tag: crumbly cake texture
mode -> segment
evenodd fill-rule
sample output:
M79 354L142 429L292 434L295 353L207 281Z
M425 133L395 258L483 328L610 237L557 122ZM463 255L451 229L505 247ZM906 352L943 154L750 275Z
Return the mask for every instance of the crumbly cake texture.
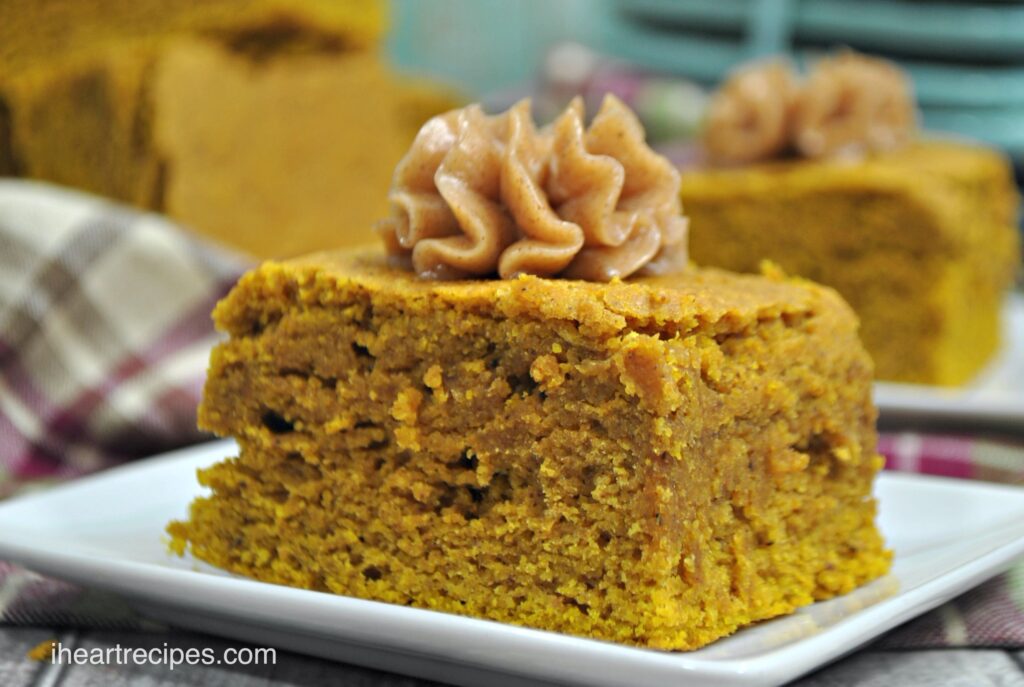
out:
M808 282L704 270L627 282L595 283L523 277L513 280L435 282L388 268L381 252L334 252L263 266L246 275L214 312L216 323L231 336L214 351L199 417L202 428L238 439L240 454L199 473L212 493L193 502L187 521L171 523L172 547L219 567L265 581L662 649L694 649L747 625L847 591L886 572L890 557L874 524L873 478L880 466L870 394L871 362L856 337L856 318L835 292Z
M381 0L205 0L199 3L162 0L6 0L0 4L0 175L38 179L78 188L163 213L209 237L259 257L286 257L324 248L366 242L371 236L363 229L388 211L380 189L387 187L393 171L423 121L456 105L451 95L428 84L400 79L385 63L378 50L386 25L386 3ZM339 231L339 226L360 227L358 232Z
M999 343L1000 307L1020 259L1019 235L1014 226L1018 200L1008 162L996 152L967 144L928 140L856 163L801 161L765 163L739 168L683 172L681 198L691 220L691 256L700 264L754 272L762 260L770 259L788 272L832 286L851 304L861 320L861 335L881 379L955 386L968 380L991 358Z

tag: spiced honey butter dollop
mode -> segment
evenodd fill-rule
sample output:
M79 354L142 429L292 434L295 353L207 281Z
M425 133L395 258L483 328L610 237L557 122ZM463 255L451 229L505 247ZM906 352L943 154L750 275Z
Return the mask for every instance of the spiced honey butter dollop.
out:
M722 163L741 163L778 156L785 152L790 143L790 115L797 91L797 80L789 66L780 59L744 66L731 75L711 100L707 113L704 131L704 146L709 156Z
M916 127L917 115L910 79L894 63L847 51L819 61L809 75L793 106L792 127L795 147L805 158L856 155L866 152L880 152L897 148L908 142Z
M818 60L804 77L799 75L790 64L777 60L750 63L735 71L712 97L705 120L703 146L709 162L722 165L732 165L784 158L853 158L894 149L908 142L916 131L917 115L910 79L893 63L847 50Z
M489 116L476 104L428 120L396 169L389 197L392 214L378 226L392 261L410 267L422 277L440 279L473 278L495 275L508 279L521 274L601 281L638 273L660 273L684 269L687 263L687 225L679 198L680 175L675 166L646 146L643 126L627 106L613 96L607 96L590 125L585 126L583 101L577 98L552 124L538 130L533 121L528 100L523 100L504 113Z

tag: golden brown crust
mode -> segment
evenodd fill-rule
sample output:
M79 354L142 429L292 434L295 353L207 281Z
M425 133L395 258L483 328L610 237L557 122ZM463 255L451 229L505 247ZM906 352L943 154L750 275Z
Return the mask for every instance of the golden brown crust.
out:
M318 253L283 262L268 262L243 277L238 286L214 311L216 326L233 335L243 335L264 320L277 318L284 307L328 301L358 276L358 286L403 303L406 310L456 307L471 312L494 310L507 317L525 317L535 320L560 320L571 322L597 335L610 336L632 329L660 328L666 336L698 327L721 333L743 330L761 320L781 317L800 318L823 301L829 316L842 315L851 331L857 324L848 307L832 290L807 282L730 274L709 268L686 273L651 276L610 283L568 281L523 275L513 280L460 280L440 282L416 279L406 271L389 265L378 248L367 248ZM276 290L299 289L292 297Z

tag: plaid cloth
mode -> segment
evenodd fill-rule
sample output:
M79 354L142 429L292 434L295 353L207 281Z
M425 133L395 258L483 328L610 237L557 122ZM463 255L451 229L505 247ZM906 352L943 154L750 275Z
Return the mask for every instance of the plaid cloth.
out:
M23 487L31 481L71 477L125 460L199 440L194 419L209 348L215 340L208 313L244 268L240 260L194 239L161 218L132 211L86 196L31 183L0 182L0 491ZM886 635L875 645L881 648L1024 647L1024 568L1024 564ZM154 628L114 595L69 585L0 561L0 624L139 630ZM1024 482L1024 445L972 437L945 437L905 433L883 435L879 446L891 469L1006 482Z
M210 320L210 310L240 274L242 261L198 241L158 216L133 211L96 198L35 183L2 180L0 184L0 496L31 480L67 478L199 440L193 416L214 334Z
M886 649L919 649L953 647L1024 648L1024 561L1019 561L1007 572L883 636L874 646ZM965 436L943 436L901 433L880 435L879 450L886 458L886 469L956 478L975 479L1012 484L1024 484L1024 443Z

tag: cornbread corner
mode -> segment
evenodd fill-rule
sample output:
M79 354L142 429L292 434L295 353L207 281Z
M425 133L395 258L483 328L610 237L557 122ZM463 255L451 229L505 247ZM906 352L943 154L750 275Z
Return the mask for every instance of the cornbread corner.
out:
M690 253L699 264L752 272L767 258L788 271L833 287L851 304L862 322L861 334L881 379L954 386L966 382L988 362L999 346L1001 306L1020 260L1019 234L1015 226L1018 202L1009 161L995 151L968 144L932 139L855 163L830 161L778 161L727 169L694 170L682 175L681 196L691 221Z
M385 266L381 253L370 250L322 254L263 266L246 275L215 311L216 324L231 336L214 351L200 416L202 427L238 440L241 454L199 473L213 494L193 502L188 519L168 526L175 547L222 568L261 580L637 645L676 650L697 648L753 622L843 593L886 572L890 557L874 524L873 478L880 466L870 394L871 362L858 340L856 317L834 292L811 283L703 270L672 276L603 284L527 277L504 281L430 282Z

